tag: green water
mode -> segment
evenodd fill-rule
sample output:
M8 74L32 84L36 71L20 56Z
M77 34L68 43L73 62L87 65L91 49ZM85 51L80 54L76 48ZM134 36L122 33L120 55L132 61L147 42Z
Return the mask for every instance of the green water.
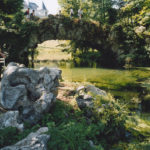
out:
M139 98L143 90L141 87L142 82L143 82L148 78L150 77L150 70L146 68L146 69L140 68L142 69L123 70L115 69L95 68L80 68L72 67L74 66L70 63L66 63L62 65L62 63L56 62L52 62L48 61L50 62L35 63L35 68L39 68L44 66L49 67L53 67L60 68L62 71L62 76L63 80L67 81L76 82L81 82L93 84L98 87L107 91L111 93L115 98L120 99L127 101L131 106L134 102L134 106L140 102Z

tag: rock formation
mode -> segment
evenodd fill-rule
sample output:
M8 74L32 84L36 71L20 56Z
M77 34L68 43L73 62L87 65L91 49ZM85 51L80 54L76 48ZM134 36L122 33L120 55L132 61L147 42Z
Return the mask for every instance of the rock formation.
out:
M38 121L39 121L42 116L42 114L49 111L52 105L56 98L57 94L58 79L59 79L61 75L61 71L57 69L55 69L41 68L40 70L36 70L30 69L18 64L14 63L10 63L7 67L3 75L3 77L1 83L1 93L0 104L5 110L18 112L19 113L19 117L18 117L21 122L25 122L24 121L34 124Z
M93 106L93 97L90 95L97 96L107 96L107 93L104 91L92 85L89 85L85 86L81 86L77 88L77 91L78 95L76 99L78 105L80 109L88 108L92 108Z

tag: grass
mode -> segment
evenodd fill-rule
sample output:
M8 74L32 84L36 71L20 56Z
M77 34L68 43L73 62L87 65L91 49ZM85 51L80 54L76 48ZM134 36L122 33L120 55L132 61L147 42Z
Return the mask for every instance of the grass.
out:
M150 138L150 120L147 119L147 117L145 118L141 116L137 115L134 115L134 118L133 116L127 120L127 124L126 124L128 128L132 128L133 129L139 133L144 137Z
M76 102L71 103L72 100L64 102L58 99L55 104L50 111L50 112L45 114L39 123L32 127L27 124L25 126L25 131L21 133L15 129L5 129L0 131L1 144L0 146L2 147L9 144L10 145L25 137L31 132L35 131L40 127L48 126L49 130L47 134L51 136L50 140L48 142L48 149L58 150L62 149L67 150L102 150L106 149L123 150L128 150L128 148L135 150L138 146L143 150L148 150L146 149L149 145L148 141L150 134L150 120L147 120L147 115L141 116L133 115L127 119L126 118L128 113L124 108L124 104L119 104L113 97L109 95L106 99L100 99L102 100L95 103L96 108L102 107L104 103L106 105L103 109L104 111L99 113L97 117L93 116L94 117L86 117L85 113L78 108ZM126 139L126 137L118 138L120 137L114 134L118 134L124 130L124 119L126 119L126 126L127 133L130 132L133 136ZM77 84L71 84L70 82L70 87L72 87L70 90L68 89L62 93L66 98ZM111 103L109 108L106 107L108 103ZM8 141L8 136L13 134L9 139ZM90 142L95 146L91 147Z
M60 51L63 49L61 46L58 45L63 44L67 41L58 41L50 40L52 41L47 41L43 43L38 45L37 52L38 50L38 55L36 56L36 60L50 60L48 61L57 60L55 61L66 60L71 59L71 55L65 52Z
M90 147L89 142L90 139L93 139L93 141L96 145L96 139L94 138L96 134L97 133L92 131L98 130L98 128L96 124L88 125L87 122L86 118L81 111L78 110L73 108L72 106L60 101L57 101L55 106L52 111L52 113L53 114L49 115L49 120L47 124L45 121L44 120L44 125L45 123L48 125L49 129L49 132L51 136L50 142L49 140L48 145L48 149L58 150L62 149L71 150L97 150L102 150L102 148L100 144L96 147L94 148Z

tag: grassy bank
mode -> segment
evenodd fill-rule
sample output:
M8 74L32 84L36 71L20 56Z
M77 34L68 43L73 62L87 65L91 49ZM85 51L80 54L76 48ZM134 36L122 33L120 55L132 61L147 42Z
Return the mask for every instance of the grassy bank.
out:
M58 41L50 40L52 41L47 41L43 43L38 45L37 52L38 50L38 55L36 56L36 60L39 61L47 60L51 61L55 61L54 60L56 61L65 60L71 59L71 55L65 52L60 51L63 49L61 45L61 44L65 44L66 41Z
M105 103L111 102L111 108L104 108L104 111L97 115L92 117L86 117L85 112L79 109L75 100L75 95L74 97L76 87L78 87L81 83L65 82L61 82L59 89L59 93L56 102L50 111L50 112L45 114L39 123L32 127L28 124L25 124L25 128L24 132L20 132L15 128L7 128L0 131L0 147L1 147L15 143L19 140L27 136L31 132L36 131L40 127L48 126L49 130L47 134L51 136L50 140L48 142L48 149L58 150L62 149L69 150L103 150L107 149L114 150L149 150L150 146L150 120L146 120L143 115L142 117L129 111L125 108L124 104L118 103L114 98L110 96L106 99L100 100L98 99L96 106L101 105L101 102ZM123 134L120 138L120 132L123 132ZM7 139L9 135L9 140Z

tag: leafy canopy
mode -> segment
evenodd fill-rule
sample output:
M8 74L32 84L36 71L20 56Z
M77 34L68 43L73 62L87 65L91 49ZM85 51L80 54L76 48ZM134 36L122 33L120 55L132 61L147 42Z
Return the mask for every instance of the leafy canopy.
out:
M1 0L0 3L0 13L9 14L14 14L21 10L23 7L23 0Z

